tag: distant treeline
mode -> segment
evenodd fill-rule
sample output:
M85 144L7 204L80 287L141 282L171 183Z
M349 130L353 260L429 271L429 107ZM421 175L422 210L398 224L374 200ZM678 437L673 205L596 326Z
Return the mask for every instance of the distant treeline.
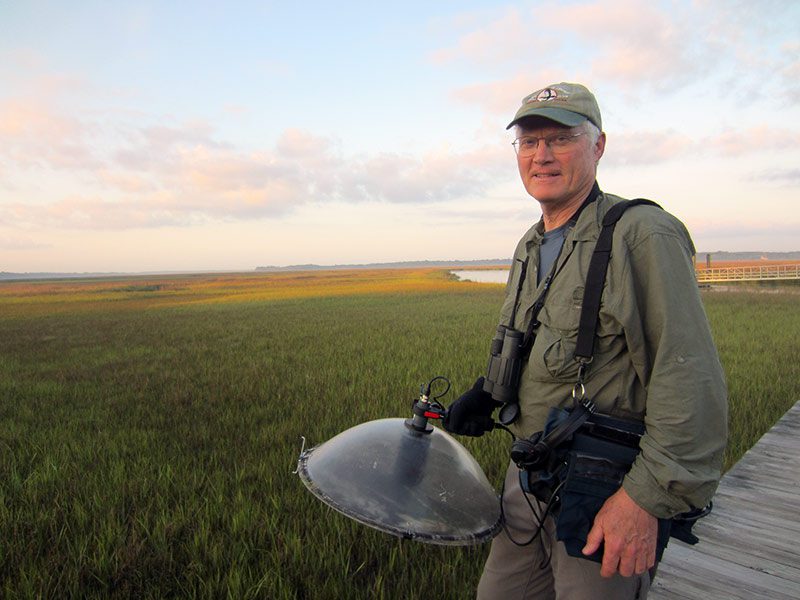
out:
M381 263L349 264L325 265L307 264L284 266L262 266L256 267L256 271L298 271L348 269L368 269L443 267L491 266L507 266L511 264L511 258L497 258L495 259L463 260L412 261Z
M493 259L467 260L451 260L391 262L387 263L348 264L330 265L306 264L283 266L262 266L256 267L256 271L305 271L343 269L407 268L442 267L498 266L507 266L511 264L511 258L497 258ZM784 252L737 252L717 251L715 252L697 252L697 259L705 261L709 254L712 261L779 260L800 260L800 251Z

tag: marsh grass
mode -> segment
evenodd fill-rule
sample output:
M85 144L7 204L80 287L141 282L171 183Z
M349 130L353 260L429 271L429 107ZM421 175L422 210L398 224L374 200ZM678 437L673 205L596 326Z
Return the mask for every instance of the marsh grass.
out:
M471 598L488 547L446 548L399 540L349 521L316 500L293 473L303 435L313 446L356 424L373 419L406 415L421 383L440 373L452 379L454 391L465 389L484 368L503 287L451 282L444 271L316 274L310 277L199 277L150 280L0 285L0 597L91 597L328 598ZM793 358L800 321L796 296L708 292L704 297L730 386L731 440L726 461L731 464L798 399L798 368ZM508 440L502 433L462 441L484 467L490 480L499 486L506 463Z
M726 373L729 396L729 441L726 453L726 469L731 466L791 407L800 399L800 363L796 359L800 345L800 298L795 287L789 286L782 292L780 287L768 286L766 288L705 292L704 301L721 361Z

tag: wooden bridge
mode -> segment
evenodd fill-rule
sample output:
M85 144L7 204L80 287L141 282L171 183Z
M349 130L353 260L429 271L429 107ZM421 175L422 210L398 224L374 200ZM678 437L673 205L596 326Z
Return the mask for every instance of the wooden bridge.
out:
M800 429L800 401L783 416L733 468L724 475L714 499L714 508L711 514L698 522L693 530L701 540L696 546L689 546L671 538L648 597L657 600L718 600L740 599L797 600L800 596Z
M741 281L793 280L800 280L800 264L786 264L755 266L740 266L701 268L696 269L696 276L699 284Z

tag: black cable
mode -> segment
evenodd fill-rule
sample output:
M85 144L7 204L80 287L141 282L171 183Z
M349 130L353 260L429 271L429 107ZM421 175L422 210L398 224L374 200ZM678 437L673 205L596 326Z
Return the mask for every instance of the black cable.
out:
M439 380L446 382L447 385L445 389L442 393L438 395L433 397L433 401L446 395L449 391L451 386L450 380L443 376L436 376L425 385L421 386L421 394L427 397L430 397L431 389L434 383Z
M506 524L505 513L503 506L503 501L505 486L505 479L501 491L500 506L502 527L511 542L520 547L524 547L529 545L539 536L544 525L544 521L550 513L557 498L557 495L564 483L563 481L556 487L546 505L543 513L541 516L537 514L538 511L534 507L526 492L522 490L523 496L531 511L536 523L536 530L532 535L530 539L524 542L520 542L514 539L509 530ZM549 561L549 554L547 560L544 564L545 566Z
M544 536L540 537L542 547L543 559L538 568L544 568L549 565L552 555L552 544L549 544L549 553L547 548L545 548ZM546 506L544 516L546 517L551 512L554 502L557 498L558 493L566 481L562 481L553 492Z
M507 427L501 423L497 422L496 421L493 425L493 429L500 429L506 431L512 438L512 442L517 440L515 439L517 439L514 433Z

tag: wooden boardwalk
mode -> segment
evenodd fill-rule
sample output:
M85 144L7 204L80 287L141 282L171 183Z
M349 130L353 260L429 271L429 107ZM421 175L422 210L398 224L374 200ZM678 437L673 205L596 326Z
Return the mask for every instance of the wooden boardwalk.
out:
M706 600L739 599L800 600L800 401L733 466L724 476L714 499L714 508L711 514L697 523L694 529L701 541L695 546L689 546L671 538L648 598L659 600L697 599Z
M793 264L732 266L728 267L698 268L695 272L698 284L744 281L796 280L800 279L800 264L794 263Z

